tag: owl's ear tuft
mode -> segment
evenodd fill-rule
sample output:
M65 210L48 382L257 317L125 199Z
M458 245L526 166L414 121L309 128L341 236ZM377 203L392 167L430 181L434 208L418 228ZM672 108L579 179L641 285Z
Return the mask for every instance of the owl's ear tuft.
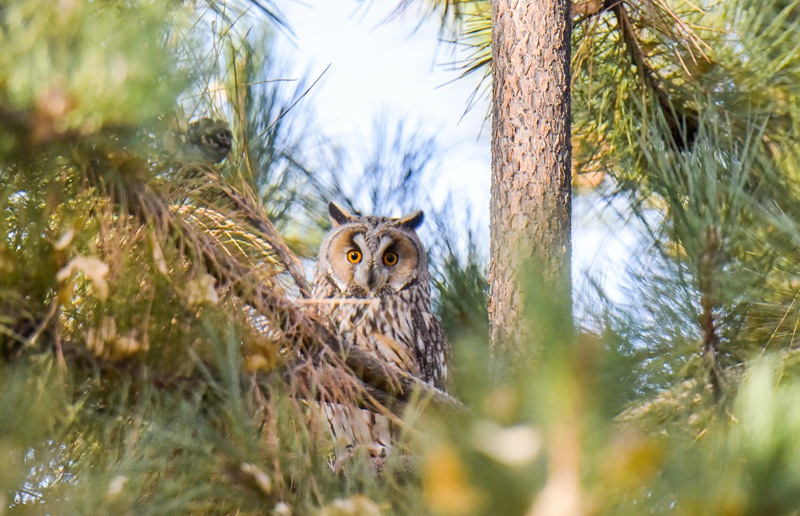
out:
M408 229L415 230L421 225L424 219L424 212L420 210L409 214L408 214L398 219L397 224L404 227Z
M345 223L353 221L353 216L344 208L334 202L329 202L328 207L328 211L330 219L334 227L338 226Z

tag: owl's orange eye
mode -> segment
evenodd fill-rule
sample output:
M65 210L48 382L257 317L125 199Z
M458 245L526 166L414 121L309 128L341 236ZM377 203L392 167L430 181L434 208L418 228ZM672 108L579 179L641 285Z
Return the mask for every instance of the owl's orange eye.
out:
M388 266L393 266L397 264L398 260L398 255L394 252L389 252L385 253L383 257L383 263Z
M355 264L360 262L362 258L362 256L361 252L355 249L352 249L348 251L346 255L349 262Z

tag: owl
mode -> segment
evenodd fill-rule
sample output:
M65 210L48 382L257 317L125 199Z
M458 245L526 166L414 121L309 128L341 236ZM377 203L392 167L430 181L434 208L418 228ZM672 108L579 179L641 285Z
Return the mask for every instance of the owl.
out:
M440 388L445 388L449 347L442 328L431 309L430 280L426 252L415 230L423 222L423 213L418 211L397 219L382 217L353 215L333 202L327 207L333 228L321 244L313 280L313 294L319 314L329 321L333 330L339 334L346 349L355 347L396 368ZM367 445L373 454L383 455L391 446L392 431L386 418L366 410L329 404L324 408L338 448Z

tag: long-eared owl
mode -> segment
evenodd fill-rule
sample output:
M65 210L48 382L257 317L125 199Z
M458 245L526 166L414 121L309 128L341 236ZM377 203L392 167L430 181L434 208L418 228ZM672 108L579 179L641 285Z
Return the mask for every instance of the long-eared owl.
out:
M354 346L395 367L437 387L445 388L449 350L445 335L431 308L430 277L425 249L415 230L423 222L423 213L418 211L397 219L383 217L354 215L334 203L329 203L328 210L333 228L321 245L313 279L313 296L318 302L318 312L328 319L346 347ZM391 446L387 420L381 416L362 409L327 406L326 411L338 447L376 444L387 449Z

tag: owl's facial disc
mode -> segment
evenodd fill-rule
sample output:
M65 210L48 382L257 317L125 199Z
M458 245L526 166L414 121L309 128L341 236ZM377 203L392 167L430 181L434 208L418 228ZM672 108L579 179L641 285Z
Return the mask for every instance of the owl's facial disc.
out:
M348 224L336 230L327 248L328 266L328 278L340 291L356 297L366 296L372 297L388 293L397 293L417 283L417 267L421 259L417 247L406 231L391 226L374 229L368 225Z

